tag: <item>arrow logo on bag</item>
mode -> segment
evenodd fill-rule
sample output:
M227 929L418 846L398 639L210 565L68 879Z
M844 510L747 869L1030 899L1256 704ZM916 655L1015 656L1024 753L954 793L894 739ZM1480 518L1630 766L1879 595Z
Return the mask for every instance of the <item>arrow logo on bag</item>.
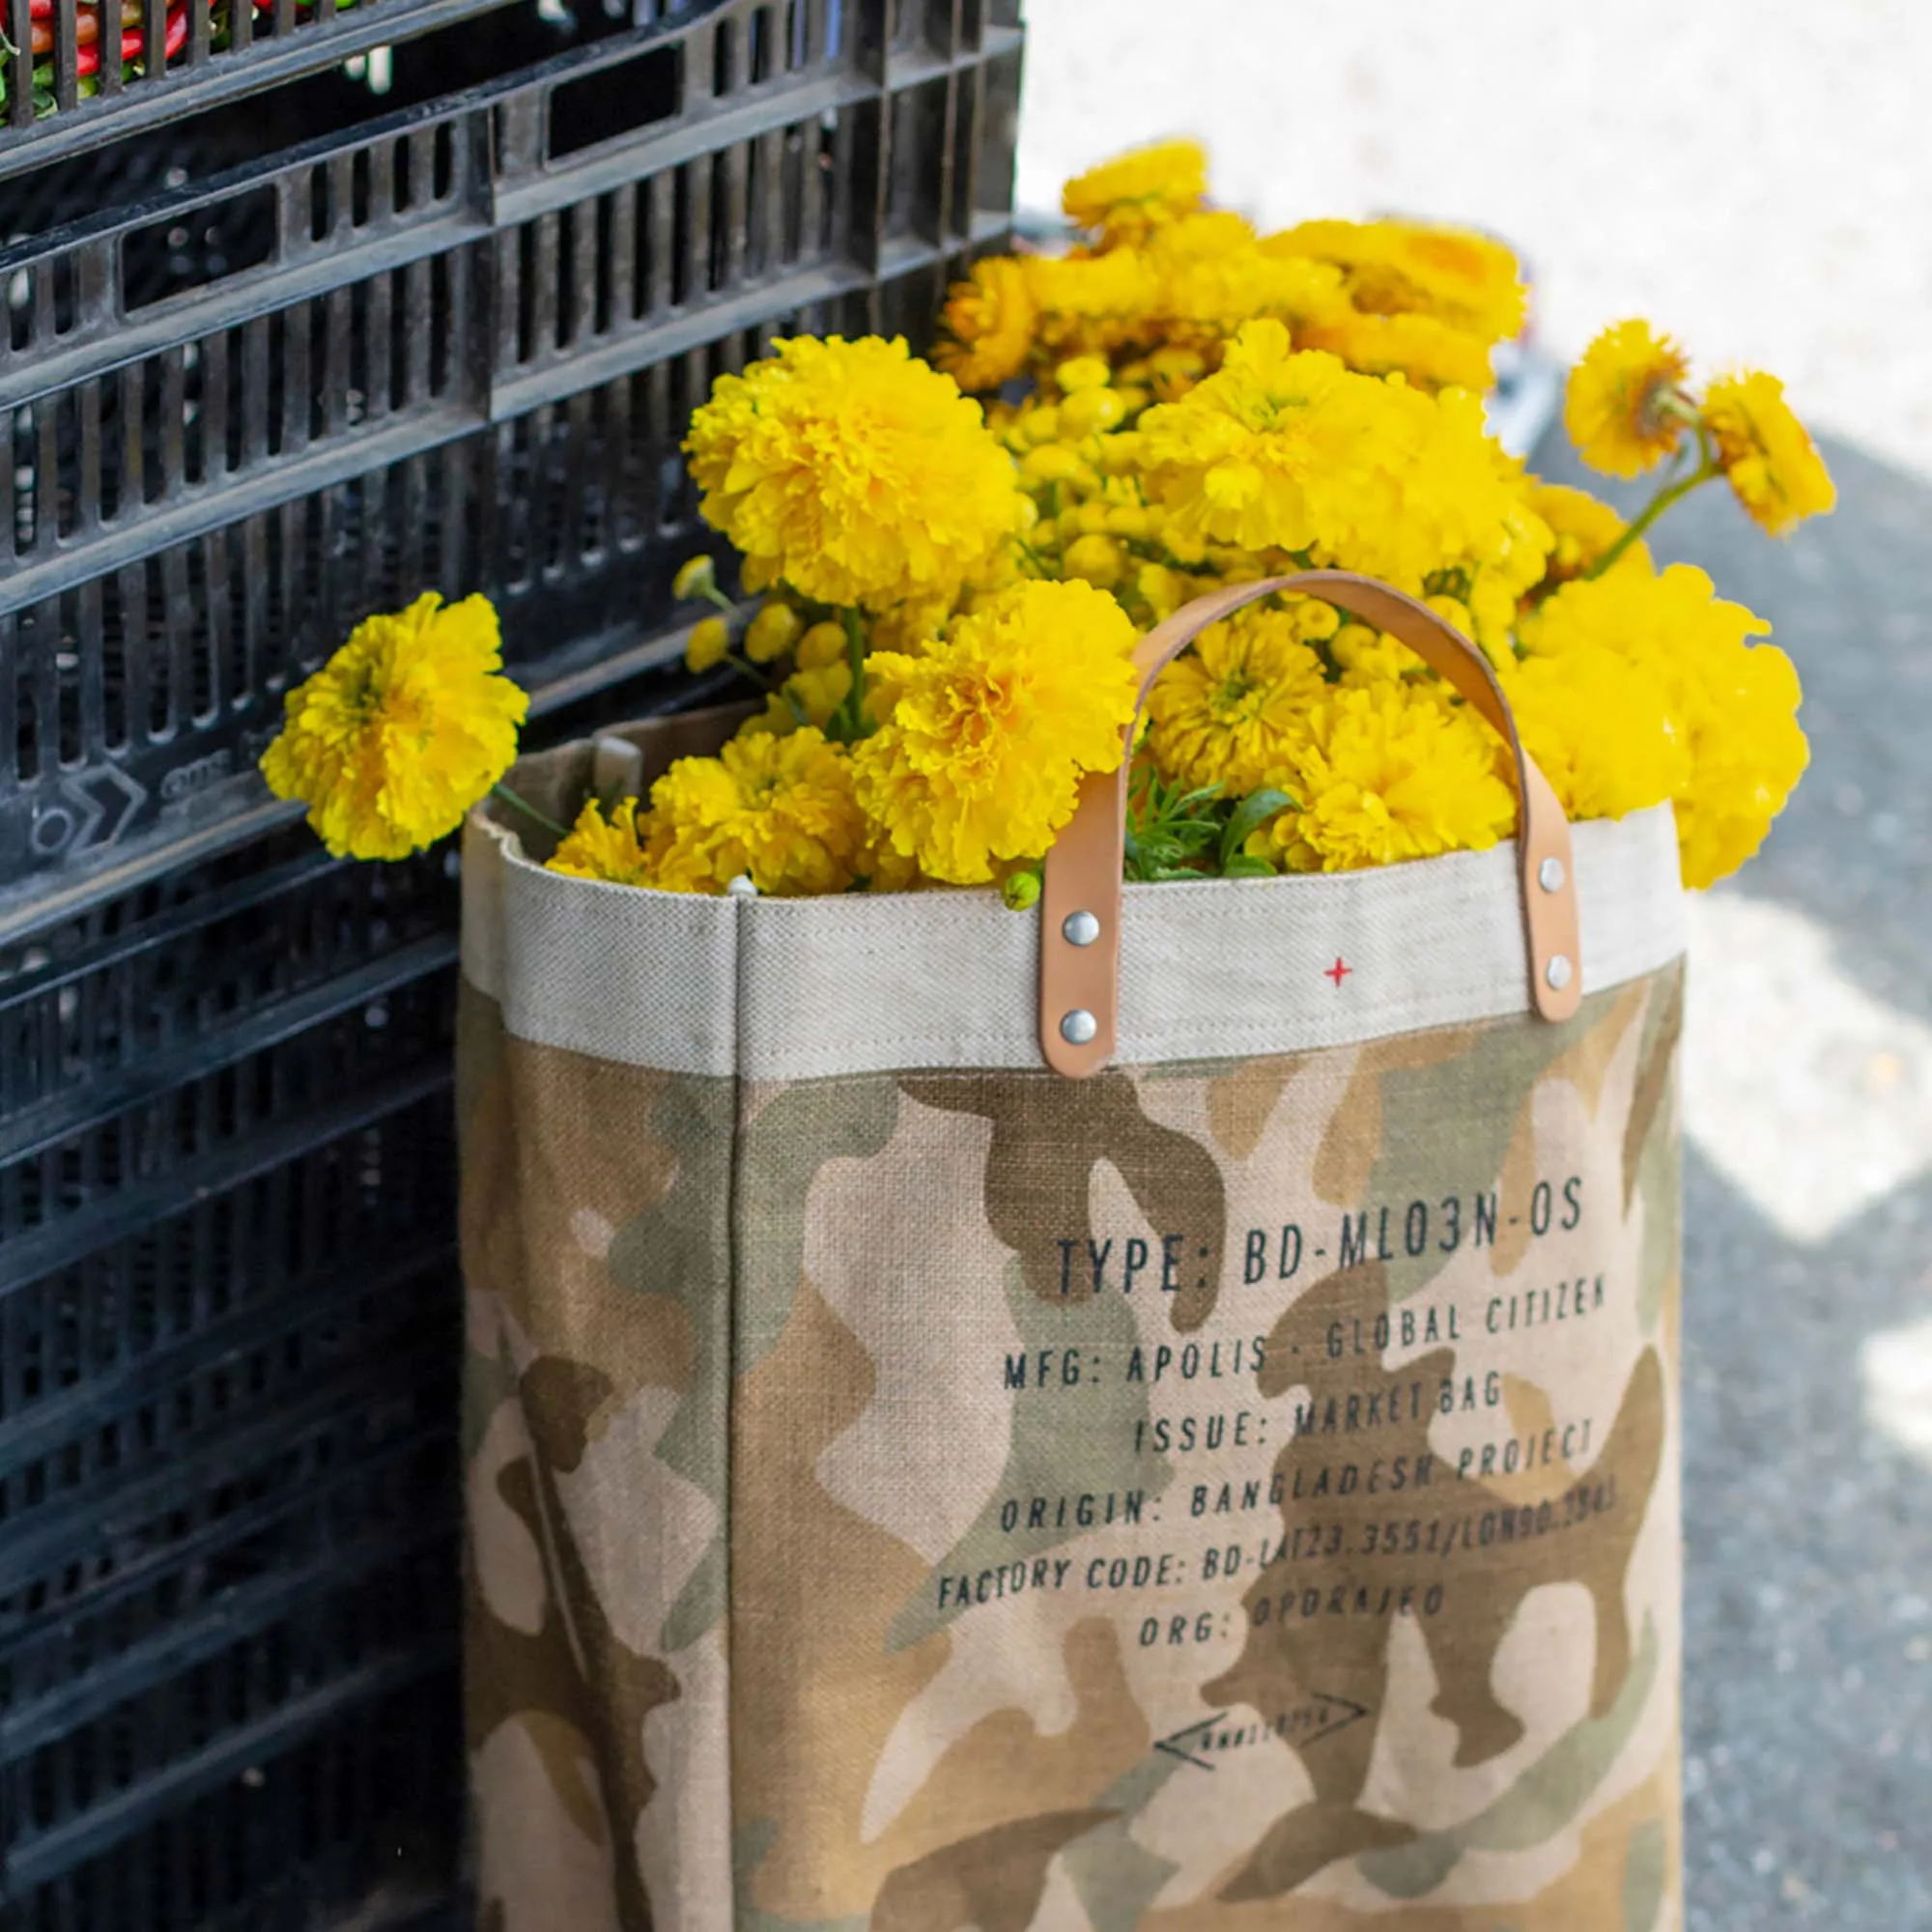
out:
M1237 1724L1229 1730L1218 1730L1231 1713L1221 1711L1156 1741L1154 1748L1203 1770L1213 1772L1219 1767L1203 1753L1220 1755L1274 1737L1302 1749L1335 1735L1370 1716L1368 1709L1348 1699L1317 1691L1309 1702L1267 1722L1250 1721Z

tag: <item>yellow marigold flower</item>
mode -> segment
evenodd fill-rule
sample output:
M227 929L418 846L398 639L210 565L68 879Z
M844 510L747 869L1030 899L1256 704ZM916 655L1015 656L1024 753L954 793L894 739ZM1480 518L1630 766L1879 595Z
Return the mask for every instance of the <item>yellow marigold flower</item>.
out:
M1321 660L1298 636L1296 618L1288 611L1252 607L1202 632L1191 652L1172 662L1156 680L1149 699L1149 749L1161 777L1189 788L1219 784L1225 797L1237 799L1283 777L1293 748L1306 732L1308 711L1327 691Z
M1373 375L1402 374L1421 387L1432 389L1454 385L1487 392L1492 381L1491 343L1431 316L1420 314L1378 315L1353 312L1315 323L1296 332L1299 347L1329 351L1354 370Z
M1587 571L1625 533L1626 521L1610 506L1582 490L1530 478L1524 495L1530 507L1553 532L1556 540L1547 566L1547 580L1563 582ZM1652 568L1648 547L1640 542L1631 545L1612 569L1635 569L1648 574Z
M932 879L957 884L988 883L998 861L1040 856L1072 813L1082 774L1117 769L1137 695L1133 625L1111 597L1084 582L1032 582L1015 585L953 623L950 636L917 656L876 651L869 662L878 729L853 750L859 799L882 837Z
M1134 149L1091 169L1065 184L1061 202L1065 215L1079 227L1100 230L1108 242L1134 242L1199 208L1207 193L1207 154L1192 140L1174 140Z
M809 725L785 735L755 733L735 737L718 756L681 758L657 781L642 828L651 881L663 890L718 894L737 875L748 874L762 895L785 896L839 893L852 882L867 830L855 797L851 765L844 753Z
M1647 471L1678 448L1687 431L1688 406L1683 389L1690 368L1684 353L1670 338L1658 335L1646 321L1629 320L1605 328L1587 348L1567 382L1564 424L1583 462L1604 472L1630 479Z
M1522 619L1520 634L1531 660L1598 650L1640 668L1662 684L1689 767L1673 794L1685 884L1701 888L1730 874L1756 850L1804 768L1808 751L1796 716L1801 696L1797 675L1783 652L1750 639L1769 631L1766 622L1742 605L1717 599L1709 577L1689 565L1673 565L1658 575L1619 570L1564 585Z
M689 635L684 656L687 668L696 674L711 668L724 660L729 651L730 638L726 620L722 615L712 615L697 621Z
M1550 533L1522 504L1515 468L1487 435L1479 399L1459 389L1432 397L1399 381L1358 376L1322 352L1294 353L1282 324L1266 319L1246 325L1227 352L1222 368L1175 404L1158 406L1139 419L1150 489L1166 506L1169 549L1192 535L1255 551L1277 548L1389 579L1407 589L1451 563L1514 560L1532 583L1540 574Z
M1491 346L1519 332L1526 315L1527 296L1514 253L1492 238L1457 227L1397 220L1359 223L1341 220L1315 220L1266 238L1262 245L1269 253L1307 257L1334 265L1345 273L1353 307L1368 314L1430 316Z
M848 652L848 641L844 626L837 621L825 620L810 626L798 640L794 661L800 670L821 669L832 664L844 662Z
M1426 674L1426 667L1418 655L1397 639L1362 623L1351 621L1342 625L1328 641L1328 650L1342 671L1341 682L1345 687L1354 688L1394 681L1418 680Z
M1066 547L1062 559L1065 572L1069 577L1083 580L1102 589L1112 589L1125 575L1128 559L1121 544L1114 537L1097 533L1080 535Z
M910 892L928 884L914 858L895 850L890 838L873 828L857 863L858 877L865 881L865 890L870 894Z
M1122 246L1098 254L1079 248L1062 256L1037 256L1023 258L1030 288L1037 310L1039 338L1044 345L1062 351L1101 354L1147 336L1160 297L1160 284L1140 248Z
M823 729L844 702L851 689L852 673L848 662L838 661L815 669L801 669L785 680L781 692L804 715L807 724Z
M969 279L952 284L941 317L940 335L931 359L966 392L993 390L1023 372L1033 343L1037 312L1026 267L1010 256L986 257L973 266Z
M1836 493L1828 469L1804 426L1784 399L1780 381L1759 371L1715 381L1707 391L1701 414L1717 444L1719 456L1737 498L1755 522L1773 535L1784 535L1800 521L1833 510Z
M306 803L308 821L333 855L369 859L399 859L449 833L502 776L516 756L518 729L527 711L527 696L500 672L500 639L497 613L487 599L475 595L448 608L431 591L400 612L367 617L321 669L286 696L284 727L262 756L259 767L275 796Z
M672 580L672 595L680 601L690 601L709 596L717 588L715 560L707 554L697 554L687 559L679 568Z
M1512 833L1515 817L1515 795L1497 775L1496 742L1486 726L1462 710L1452 710L1398 682L1335 691L1311 708L1306 734L1295 749L1281 787L1300 802L1300 809L1283 812L1250 840L1249 849L1297 871L1333 871L1391 864L1463 849L1485 850Z
M653 883L648 861L638 838L638 799L629 797L611 806L607 816L594 798L585 803L574 826L547 864L547 869L576 877L635 887L648 887Z
M956 584L979 568L1014 526L1017 493L1010 462L985 427L978 405L961 396L952 380L910 356L903 341L798 338L775 343L773 355L740 376L723 375L694 418L684 446L702 491L701 513L746 554L748 582L783 580L810 599L828 604L873 606Z
M1808 746L1797 717L1803 696L1796 668L1782 649L1735 638L1725 647L1705 652L1685 667L1680 705L1686 720L1694 773L1677 810L1684 883L1697 890L1731 875L1757 851L1808 763Z
M1503 668L1501 675L1524 744L1573 819L1614 818L1661 803L1685 789L1690 775L1690 754L1666 687L1650 664L1584 641L1556 655L1538 655Z
M1250 224L1235 213L1217 213L1190 217L1163 231L1148 247L1148 265L1158 285L1157 305L1162 332L1169 346L1211 349L1249 321L1268 316L1299 327L1346 311L1339 270L1300 257L1272 256L1262 251Z

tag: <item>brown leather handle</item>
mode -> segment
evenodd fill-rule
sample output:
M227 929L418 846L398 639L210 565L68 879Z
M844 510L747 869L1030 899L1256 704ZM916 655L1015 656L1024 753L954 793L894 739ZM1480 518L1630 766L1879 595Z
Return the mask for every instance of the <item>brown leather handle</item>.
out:
M1569 823L1552 787L1523 750L1507 698L1485 654L1427 606L1377 580L1339 570L1319 570L1225 587L1187 604L1145 636L1136 652L1143 705L1155 677L1201 631L1264 596L1286 590L1316 596L1399 639L1446 680L1505 739L1513 754L1520 806L1518 853L1531 999L1538 1015L1552 1022L1572 1016L1581 1000L1578 926ZM1117 1039L1120 938L1129 761L1124 757L1117 773L1086 779L1072 818L1045 858L1041 901L1039 1037L1047 1065L1068 1077L1087 1077L1112 1059Z

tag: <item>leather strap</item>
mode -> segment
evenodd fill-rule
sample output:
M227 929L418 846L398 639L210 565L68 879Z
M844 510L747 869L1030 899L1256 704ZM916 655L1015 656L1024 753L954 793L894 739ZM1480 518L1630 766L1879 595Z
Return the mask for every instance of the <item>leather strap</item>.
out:
M1519 868L1532 1005L1543 1020L1561 1021L1576 1013L1581 998L1577 915L1569 823L1554 791L1523 749L1505 695L1483 652L1421 602L1376 580L1338 570L1317 570L1221 588L1186 605L1145 636L1136 652L1143 705L1155 677L1200 632L1264 596L1286 590L1318 597L1407 644L1507 741L1513 756L1520 804ZM1097 1072L1116 1052L1122 892L1129 759L1116 773L1085 780L1073 816L1045 859L1041 901L1039 1036L1043 1056L1053 1070L1076 1079Z

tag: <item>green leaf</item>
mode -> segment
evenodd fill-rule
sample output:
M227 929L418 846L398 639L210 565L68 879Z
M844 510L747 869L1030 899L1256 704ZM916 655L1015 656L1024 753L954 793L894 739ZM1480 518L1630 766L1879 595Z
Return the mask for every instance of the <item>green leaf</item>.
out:
M1276 876L1276 868L1265 858L1242 853L1228 862L1224 868L1224 876L1231 878L1268 877Z
M1264 787L1252 792L1238 804L1222 834L1219 847L1222 870L1226 875L1235 876L1234 863L1251 835L1282 810L1298 808L1298 802L1285 791Z

